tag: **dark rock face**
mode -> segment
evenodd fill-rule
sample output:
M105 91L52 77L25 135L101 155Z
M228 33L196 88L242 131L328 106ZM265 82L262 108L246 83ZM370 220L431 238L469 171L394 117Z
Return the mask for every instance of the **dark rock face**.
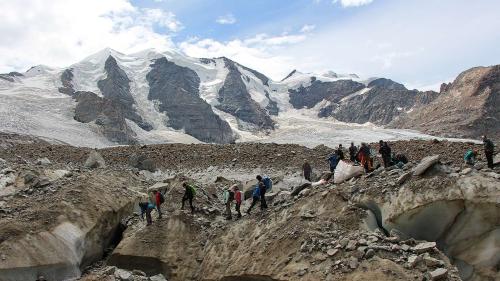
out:
M59 87L58 90L61 93L72 96L75 92L72 81L74 76L73 74L73 70L74 69L70 68L64 70L60 78L62 83L62 87Z
M252 99L242 79L242 75L234 62L228 59L224 58L225 64L229 71L224 82L224 84L219 91L218 96L218 100L220 104L216 106L218 109L231 114L237 117L242 121L253 124L259 127L259 129L274 129L274 123L265 110L259 106L259 104Z
M380 88L388 90L393 90L402 91L407 90L405 86L392 80L384 78L379 78L370 82L368 85L369 88Z
M14 77L20 77L24 76L24 75L18 72L10 72L8 73L0 74L0 79L2 79L11 82L15 82Z
M364 88L365 86L361 83L350 80L341 80L330 82L324 82L317 80L313 76L311 79L311 84L307 87L300 87L296 90L292 89L289 90L290 102L294 108L300 109L301 108L312 108L318 103L325 99L334 103L338 102L343 98Z
M213 111L210 105L205 102L199 95L199 88L200 80L196 72L186 67L179 66L163 57L154 61L151 70L146 77L150 87L148 98L151 100L156 100L160 101L159 111L167 113L168 117L168 125L175 129L182 129L188 134L204 142L225 143L229 143L234 141L233 133L228 123L223 120L217 115Z
M125 117L121 110L121 107L114 102L106 98L102 98L91 92L75 92L74 97L77 102L74 119L77 121L84 123L94 122L102 128L102 134L109 140L121 144L133 144L137 143L135 134L128 126L126 122Z
M204 58L200 58L199 61L204 64L214 64L216 63L214 59Z
M500 65L486 67L476 67L463 72L450 84L444 84L441 88L442 92L434 101L427 106L420 108L400 117L388 126L398 128L410 128L420 130L432 134L451 137L465 137L478 138L484 134L488 135L493 138L500 138Z
M123 113L126 118L134 122L143 129L148 131L152 130L152 126L143 120L141 116L136 112L135 105L135 101L130 90L130 80L126 74L118 65L115 59L111 56L109 56L105 63L105 70L108 76L103 80L98 81L98 86L104 97L115 103L115 105L120 106Z
M426 105L435 99L439 94L431 91L427 92L421 92L414 90L408 90L400 84L390 84L382 83L375 86L366 93L361 95L355 96L337 105L336 108L332 108L329 115L335 117L338 121L361 123L369 122L380 125L385 125L401 114L415 107Z
M294 69L294 70L289 73L286 77L281 80L281 82L284 81L294 75L294 74L298 71Z
M279 113L279 108L276 101L274 101L270 98L269 94L270 93L266 91L266 96L269 102L267 106L266 105L266 109L270 115L277 116Z

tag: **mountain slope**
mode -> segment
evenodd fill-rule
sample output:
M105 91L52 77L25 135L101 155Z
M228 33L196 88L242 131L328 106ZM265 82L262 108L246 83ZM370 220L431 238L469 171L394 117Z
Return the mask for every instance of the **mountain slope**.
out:
M487 134L496 138L500 137L500 65L486 67L476 67L463 72L451 83L442 87L442 92L437 99L427 106L411 112L392 122L390 126L396 128L412 128L437 135L467 137L479 138L480 135Z
M230 143L235 141L292 142L313 146L318 144L344 142L352 140L367 141L422 137L430 137L413 132L397 130L386 130L376 127L390 123L399 116L418 111L444 94L406 89L403 85L384 78L365 80L353 74L338 74L331 71L324 73L304 73L294 70L282 81L273 81L263 74L224 57L218 58L191 58L174 51L158 52L154 50L147 50L133 54L123 54L110 49L105 49L65 68L52 68L42 65L33 67L24 73L0 74L0 130L24 134L31 134L83 146L106 146L119 144L180 142L185 143L209 142L218 143ZM477 108L486 110L494 115L498 99L491 81L496 79L494 71L483 75L482 91L494 91ZM401 118L396 128L414 128L414 120ZM474 125L470 119L463 122ZM459 128L453 134L465 129Z

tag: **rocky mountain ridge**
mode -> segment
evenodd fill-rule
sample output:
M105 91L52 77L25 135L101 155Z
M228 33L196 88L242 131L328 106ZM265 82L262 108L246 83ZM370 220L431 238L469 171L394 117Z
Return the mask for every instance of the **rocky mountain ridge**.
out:
M328 120L362 124L369 123L381 126L388 125L399 128L420 129L427 132L439 134L449 130L447 126L440 130L429 130L414 121L426 118L411 117L424 110L429 104L447 104L446 91L441 92L409 90L403 85L386 78L364 80L353 74L344 75L331 72L320 74L305 74L294 70L282 81L273 81L261 73L239 64L227 58L201 59L187 57L172 51L161 53L149 50L129 55L122 54L113 50L106 49L66 68L57 69L41 66L32 68L24 74L16 73L2 74L0 82L0 98L5 100L4 108L0 112L6 112L5 128L12 132L40 134L35 124L40 122L21 110L24 99L35 99L40 113L45 110L50 121L42 125L52 128L58 124L63 128L72 127L65 133L70 136L74 131L91 136L99 143L103 137L109 144L125 144L151 142L196 142L219 143L262 139L280 129L290 116L296 117L305 116L319 121ZM496 86L499 77L492 72L478 83L473 76L464 83L481 84L479 91L490 91L490 96L473 108L465 106L465 102L455 104L456 111L488 110L488 117L461 120L458 114L449 111L451 125L454 129L448 136L469 136L464 126L487 128L483 120L489 120L493 127L498 119L498 111L495 106L498 94ZM109 104L103 118L82 118L82 115L94 115L88 104ZM80 105L75 95L80 92L95 93L83 95L86 104ZM61 100L60 108L53 108L53 101ZM64 102L65 96L74 100ZM20 122L24 127L17 129ZM51 135L48 130L43 135ZM449 86L451 91L456 88Z
M463 72L451 83L441 85L441 92L437 98L426 106L408 113L393 121L391 126L398 128L412 128L433 134L442 135L479 138L478 137L485 134L495 138L500 137L500 65L486 67L476 67Z

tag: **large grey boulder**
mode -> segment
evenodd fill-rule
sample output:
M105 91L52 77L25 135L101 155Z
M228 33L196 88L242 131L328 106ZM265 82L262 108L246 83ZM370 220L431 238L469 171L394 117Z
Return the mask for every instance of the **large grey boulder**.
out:
M142 155L135 153L129 157L128 162L129 165L136 168L140 170L146 170L151 172L155 172L156 170L156 163L152 159L147 157L146 155Z
M413 169L413 175L418 176L422 175L426 171L440 160L440 155L433 155L435 156L430 156L423 158L419 164Z
M84 167L87 168L93 169L98 168L105 168L106 166L104 158L95 150L91 152L88 157L84 164Z
M148 99L159 102L159 111L167 113L168 119L168 125L175 129L182 130L186 133L204 142L219 143L230 143L234 141L233 133L228 123L215 114L210 105L203 100L199 95L200 79L196 72L187 67L179 66L163 57L155 60L151 66L151 70L146 77L150 88Z

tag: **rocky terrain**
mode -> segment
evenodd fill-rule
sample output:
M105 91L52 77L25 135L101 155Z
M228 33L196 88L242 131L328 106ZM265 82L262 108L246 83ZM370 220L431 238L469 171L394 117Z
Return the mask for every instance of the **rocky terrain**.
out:
M83 280L374 280L495 280L499 278L499 227L500 169L487 169L481 155L476 166L464 166L461 157L464 150L474 144L426 141L392 142L393 151L405 153L411 162L401 167L379 168L373 172L336 184L331 183L325 158L332 150L323 146L311 149L295 145L256 144L214 145L140 145L109 148L96 151L62 144L55 145L39 139L22 136L1 134L0 142L0 280L35 280L39 274L52 281L79 278ZM255 183L255 174L269 174L274 180L273 190L267 195L269 209L263 212L256 208L242 219L228 221L223 218L222 190L234 182L246 191ZM137 202L145 199L147 190L153 188L165 192L164 218L160 219L153 213L153 226L148 226L138 217ZM183 180L198 185L194 214L180 209ZM312 163L315 176L313 184L306 181L300 176L300 167L305 158ZM247 199L241 209L246 210L250 203Z
M400 128L411 128L429 133L435 135L455 136L476 138L481 135L486 134L496 138L500 136L500 65L486 67L476 67L463 72L451 83L442 85L440 94L434 101L426 106L413 111L392 122L389 126Z

